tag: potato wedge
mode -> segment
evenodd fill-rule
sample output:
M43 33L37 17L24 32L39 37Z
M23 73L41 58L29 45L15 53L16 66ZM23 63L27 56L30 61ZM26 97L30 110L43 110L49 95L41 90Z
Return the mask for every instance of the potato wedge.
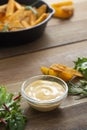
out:
M50 66L50 68L58 72L67 73L72 75L75 76L83 77L83 75L81 73L74 69L64 65L60 64L54 64Z
M7 4L6 12L6 16L10 16L14 13L14 9L15 5L14 4L14 0L9 0Z
M47 18L48 14L46 13L47 5L44 4L37 8L33 6L29 5L23 5L18 2L14 0L8 0L8 3L3 5L0 5L0 21L2 25L3 23L3 26L8 25L8 31L19 30L23 28L29 28L37 24L38 24Z
M55 7L68 6L72 5L73 3L73 1L71 0L65 0L55 3L51 4L51 6L55 8Z
M15 9L17 10L25 8L20 4L18 2L14 1Z
M25 28L29 28L30 26L28 22L24 20L22 20L21 23L24 27Z
M57 3L53 3L51 6L54 8L55 12L53 16L57 18L64 19L72 18L70 17L73 16L74 10L74 5L72 0L64 0L66 1L62 1Z
M23 29L24 27L19 21L15 21L10 23L9 24L9 28L12 32L13 31L20 29Z
M58 64L54 64L49 67L50 68L45 67L41 67L41 69L42 73L46 75L50 75L58 77L64 80L64 81L68 81L72 79L74 76L83 77L83 75L81 73L74 69L66 66L64 65Z
M9 17L9 20L10 22L19 21L23 18L24 9L19 9L21 10L16 11L14 14Z
M48 16L50 14L44 13L33 23L33 26L38 24L45 20Z
M8 4L3 4L5 5L0 5L0 12L5 12L7 5Z
M37 12L37 17L39 17L44 13L46 13L47 7L44 3L43 5L38 8L37 10L38 14Z

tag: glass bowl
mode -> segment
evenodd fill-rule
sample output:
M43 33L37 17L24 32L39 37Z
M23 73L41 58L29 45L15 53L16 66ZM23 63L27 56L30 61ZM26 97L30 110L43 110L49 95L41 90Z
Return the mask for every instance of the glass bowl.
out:
M21 89L21 93L23 97L24 98L25 98L31 107L37 110L42 111L49 111L54 109L60 105L67 96L68 92L68 87L66 83L66 82L61 79L54 76L46 75L40 75L36 76L29 78L25 81L23 83ZM54 84L55 81L58 85L62 85L61 86L64 90L63 94L59 96L54 98L55 99L42 100L38 100L34 98L31 96L31 97L27 95L26 90L30 89L29 90L31 89L26 87L30 87L32 83L34 83L38 81L38 80L41 81L47 81L47 82L49 81ZM35 85L34 88L35 90ZM36 93L38 90L37 88L37 90Z

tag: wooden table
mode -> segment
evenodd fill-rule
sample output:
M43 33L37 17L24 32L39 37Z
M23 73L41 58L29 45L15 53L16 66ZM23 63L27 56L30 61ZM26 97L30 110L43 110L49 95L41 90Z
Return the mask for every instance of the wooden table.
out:
M39 49L28 52L25 51L25 48L21 47L20 46L21 53L17 52L19 47L11 48L0 48L0 77L0 84L6 85L8 89L9 92L16 92L20 91L22 82L29 77L31 77L40 74L41 74L40 67L43 66L47 66L47 67L54 63L59 63L67 65L71 67L73 67L73 61L74 61L79 57L87 57L87 0L75 0L75 15L70 20L62 21L61 20L52 18L48 23L44 38L44 40L45 41L39 40L43 42L42 43ZM75 97L71 96L73 97L68 97L65 101L60 107L53 111L44 113L31 109L26 102L26 101L23 100L22 104L22 108L24 109L26 114L28 118L28 122L27 122L25 130L87 130L87 98L86 98L79 100L75 100ZM56 36L55 34L53 35L53 30L54 28L54 33L57 26L59 26L60 32L60 38L63 33L64 38L63 36L61 39L63 39L60 45L58 47L57 42L58 44L57 29L56 32ZM44 41L52 44L52 46L46 46L44 49ZM54 0L45 0L49 3L54 2ZM75 29L76 32L77 30L76 35L75 37L73 30ZM65 24L69 24L69 28L66 28ZM49 36L51 40L47 41L47 36ZM62 44L63 41L64 43L64 40L69 44ZM78 25L81 26L80 31L78 29ZM64 26L64 31L61 32L61 28L63 28ZM70 26L73 29L69 32ZM52 33L52 34L50 33L48 34L49 29ZM70 39L72 41L70 45L69 43ZM64 39L69 39L69 41ZM35 45L36 47L36 43L34 41ZM55 46L53 46L54 42ZM58 33L59 35L59 30Z

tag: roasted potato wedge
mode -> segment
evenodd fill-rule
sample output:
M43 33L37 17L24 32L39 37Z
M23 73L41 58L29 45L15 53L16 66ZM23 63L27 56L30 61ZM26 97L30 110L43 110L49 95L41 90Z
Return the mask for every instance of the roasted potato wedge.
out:
M50 68L45 67L41 67L41 70L43 74L56 76L63 79L64 81L68 81L72 79L74 76L83 77L83 75L81 73L74 69L64 65L60 64L54 64L49 67Z
M33 6L29 5L25 6L27 5L22 5L14 0L8 0L8 3L3 5L0 5L0 20L1 24L0 31L3 31L2 25L3 23L3 27L6 25L8 25L8 29L4 31L13 31L26 28L29 28L38 24L44 20L48 17L48 13L46 12L47 8L47 5L44 4L37 8Z

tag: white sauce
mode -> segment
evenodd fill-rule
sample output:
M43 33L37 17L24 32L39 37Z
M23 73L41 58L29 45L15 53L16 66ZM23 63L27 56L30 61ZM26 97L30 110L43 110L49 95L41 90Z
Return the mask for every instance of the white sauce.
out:
M45 80L38 80L34 82L33 82L29 85L26 87L25 91L28 97L32 98L36 100L42 101L43 100L51 100L61 96L62 95L63 95L65 90L62 85L61 85L56 82L49 81Z

